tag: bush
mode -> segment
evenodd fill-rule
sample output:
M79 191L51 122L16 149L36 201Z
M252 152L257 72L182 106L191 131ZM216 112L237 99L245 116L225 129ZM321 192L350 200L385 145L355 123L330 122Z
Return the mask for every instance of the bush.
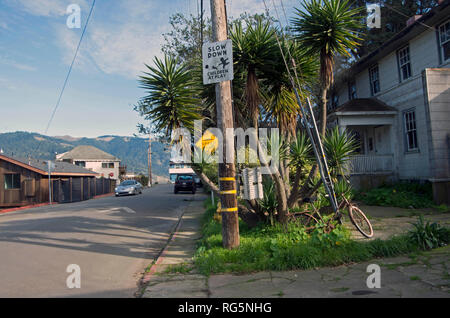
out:
M419 218L417 223L413 224L414 228L413 230L409 231L409 238L413 243L418 245L423 250L431 249L443 246L449 243L450 230L443 228L437 223L430 223L428 220L426 223L422 215Z
M326 266L336 266L348 263L368 261L375 258L392 257L443 246L450 242L450 230L425 221L420 217L412 230L407 234L395 236L387 240L353 241L350 237L350 232L343 227L337 226L331 233L325 233L321 225L317 226L315 230L310 233L299 223L290 223L286 226L277 223L273 226L263 224L251 229L240 220L240 227L241 243L239 248L232 250L222 248L221 223L213 217L217 206L212 206L209 198L206 203L207 209L202 221L202 229L203 237L194 256L194 262L198 270L204 274L231 272L248 272L270 270L284 270L307 269Z
M368 205L383 206L390 206L404 208L425 208L434 207L431 184L427 183L426 184L412 183L400 183L390 186L384 186L364 192L356 193L355 198L363 202Z
M441 228L436 225L425 224L420 218L414 230L407 234L393 237L388 240L355 241L351 240L349 231L343 227L338 227L330 233L325 233L320 225L310 234L301 224L289 223L286 228L280 224L271 225L263 224L251 229L247 227L245 223L240 222L241 247L231 250L222 248L221 223L213 218L217 207L211 205L208 198L207 210L203 218L202 225L203 237L194 256L194 262L199 272L208 275L212 273L235 272L248 272L270 270L284 270L307 269L326 266L336 266L348 263L367 261L376 258L398 256L448 244L450 240L450 230Z

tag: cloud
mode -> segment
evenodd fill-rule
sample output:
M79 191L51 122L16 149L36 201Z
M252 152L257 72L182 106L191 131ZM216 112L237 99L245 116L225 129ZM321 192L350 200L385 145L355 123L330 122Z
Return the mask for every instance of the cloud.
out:
M16 6L30 14L37 16L43 16L47 17L54 16L62 16L66 14L66 10L69 4L74 3L74 0L8 0L7 2L11 5ZM75 2L83 8L87 8L87 4L86 0L78 0Z
M161 54L160 50L163 40L161 33L156 26L151 32L148 32L149 25L137 23L128 23L113 31L103 28L99 28L93 31L89 42L89 47L90 55L101 70L108 74L120 74L124 76L134 78L144 70L144 63L151 63L153 57Z
M2 21L0 21L0 28L3 29L9 30L7 29L9 29L7 23Z
M163 42L162 33L167 32L166 25L159 27L152 26L148 23L128 22L120 25L108 24L102 24L97 22L88 29L78 54L75 67L81 68L86 71L96 68L107 74L116 74L121 75L127 78L136 78L145 68L144 63L151 63L153 57L162 55L160 49ZM63 48L63 62L70 65L80 38L80 33L66 28L56 28L58 44Z
M38 69L35 67L31 66L21 63L15 61L15 60L8 58L0 56L0 64L3 64L14 67L14 68L26 71L35 71Z

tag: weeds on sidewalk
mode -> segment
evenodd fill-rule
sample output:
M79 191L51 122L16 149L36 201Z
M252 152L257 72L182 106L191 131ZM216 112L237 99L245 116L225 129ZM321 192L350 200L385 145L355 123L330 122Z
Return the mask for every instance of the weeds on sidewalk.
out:
M202 233L203 237L194 256L194 263L200 273L208 275L213 273L234 272L242 273L269 270L279 271L283 270L306 269L328 266L336 266L356 262L361 262L376 258L397 256L419 251L422 247L407 234L396 236L388 240L358 241L351 240L349 232L344 227L340 227L328 234L317 231L309 233L299 224L289 224L287 231L279 226L262 225L251 230L241 221L240 226L241 243L239 249L229 250L222 248L221 225L214 217L215 207L209 204L203 219ZM441 244L448 244L448 235L441 238L446 241Z

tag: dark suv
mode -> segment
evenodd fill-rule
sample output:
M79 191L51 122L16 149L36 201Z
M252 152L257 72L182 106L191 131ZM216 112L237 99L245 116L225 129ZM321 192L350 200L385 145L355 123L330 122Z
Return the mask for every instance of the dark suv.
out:
M194 195L196 191L196 184L193 175L178 175L175 182L174 189L174 193L176 194L180 191L187 191L192 192Z

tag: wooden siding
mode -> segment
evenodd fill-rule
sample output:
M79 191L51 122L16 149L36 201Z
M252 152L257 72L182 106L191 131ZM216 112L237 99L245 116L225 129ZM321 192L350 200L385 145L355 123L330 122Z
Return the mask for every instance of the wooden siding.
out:
M2 160L0 160L0 206L19 206L35 204L44 202L46 201L42 201L42 194L45 190L43 184L41 175L37 173L24 168ZM5 174L20 174L20 189L11 189L9 190L5 189ZM35 180L34 194L25 195L25 180L29 179ZM47 186L47 195L48 193L48 184Z

